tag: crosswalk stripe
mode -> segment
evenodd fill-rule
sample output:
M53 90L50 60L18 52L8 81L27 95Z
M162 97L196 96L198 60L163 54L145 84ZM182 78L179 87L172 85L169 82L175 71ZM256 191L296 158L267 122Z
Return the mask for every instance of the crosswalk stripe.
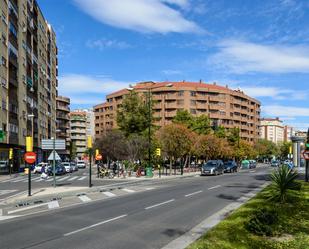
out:
M122 190L129 193L137 192L135 190L125 188L123 189Z
M34 181L35 182L40 182L44 180L45 179L41 178Z
M84 176L78 179L80 181L85 179L86 178L88 177L86 176Z
M92 200L88 197L84 195L80 196L79 195L79 199L83 202L88 202Z
M11 181L12 182L20 182L25 180L26 179L28 178L23 178L25 177L21 178Z
M76 179L80 176L75 176L69 179L67 180L70 181L71 181Z
M113 197L117 195L116 194L106 191L101 193L103 193L103 194L109 197Z
M63 181L69 178L71 176L66 176L61 178L57 181Z
M50 182L54 180L54 178L52 176L51 178L46 180L46 182ZM56 179L57 179L57 178L56 177Z

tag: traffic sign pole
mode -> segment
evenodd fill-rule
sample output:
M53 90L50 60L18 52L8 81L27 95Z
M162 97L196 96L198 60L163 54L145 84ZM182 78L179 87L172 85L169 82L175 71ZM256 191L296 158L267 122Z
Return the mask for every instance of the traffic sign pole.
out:
M28 196L31 196L31 164L28 164Z
M54 189L56 186L56 182L55 167L55 138L53 138L53 181Z

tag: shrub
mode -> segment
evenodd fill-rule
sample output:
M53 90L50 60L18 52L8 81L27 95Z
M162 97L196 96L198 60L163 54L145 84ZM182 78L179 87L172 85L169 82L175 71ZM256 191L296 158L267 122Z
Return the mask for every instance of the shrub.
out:
M277 211L264 208L260 209L258 209L254 215L249 221L245 223L245 227L248 231L257 235L262 235L271 236L274 234L275 228L276 223L277 224L278 220L278 216Z
M282 165L276 170L271 174L271 179L272 183L271 188L271 199L278 201L282 203L286 202L288 195L288 191L291 190L300 190L301 184L295 180L298 176L297 172L296 172L291 169L286 165Z

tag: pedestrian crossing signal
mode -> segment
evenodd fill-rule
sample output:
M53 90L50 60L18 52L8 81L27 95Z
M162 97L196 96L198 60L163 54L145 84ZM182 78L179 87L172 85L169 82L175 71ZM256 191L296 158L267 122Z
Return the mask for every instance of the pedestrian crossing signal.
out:
M161 156L161 149L159 148L156 149L156 154L157 156Z

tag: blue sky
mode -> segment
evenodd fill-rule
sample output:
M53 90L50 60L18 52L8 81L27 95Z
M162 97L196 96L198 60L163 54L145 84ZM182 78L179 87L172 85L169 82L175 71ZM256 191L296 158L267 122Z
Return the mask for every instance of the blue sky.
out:
M175 81L179 80L213 82L244 90L247 94L262 101L262 115L266 117L279 117L289 124L301 129L309 128L309 0L269 0L265 1L255 0L153 0L37 0L45 16L55 29L59 51L59 94L71 97L72 108L87 108L104 101L106 94L140 81Z

